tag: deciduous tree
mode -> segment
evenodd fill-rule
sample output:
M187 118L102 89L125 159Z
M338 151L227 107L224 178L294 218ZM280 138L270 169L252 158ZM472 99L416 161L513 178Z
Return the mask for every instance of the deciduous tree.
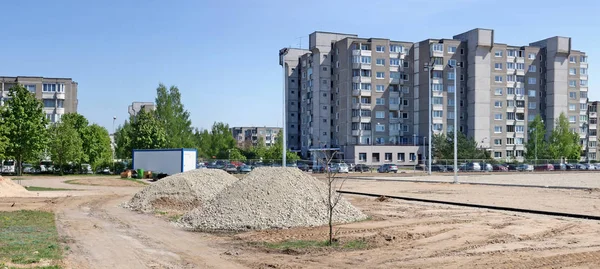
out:
M157 89L156 104L156 108L155 115L162 126L163 126L168 138L165 146L171 148L189 148L194 147L194 134L189 117L189 112L184 107L181 101L181 94L179 90L175 85L167 89L165 85L161 83Z
M62 122L60 123L52 124L49 129L50 137L50 150L52 159L60 168L60 175L63 175L65 165L69 162L79 162L83 156L82 140L77 131L71 124Z
M551 158L548 151L549 147L547 142L545 138L546 132L546 128L544 123L539 113L534 119L534 120L529 123L528 128L528 140L526 146L526 158L531 160L536 159L544 159Z
M567 118L564 113L561 113L558 119L556 120L555 127L552 132L549 141L549 151L552 159L556 159L565 158L573 160L579 160L581 152L581 146L579 142L579 135L575 132L571 132L569 129L569 123Z
M131 149L155 149L164 148L167 144L166 134L164 128L157 120L152 111L148 112L142 110L137 114L131 127L131 132L129 132L131 139ZM132 152L129 152L128 156L131 157Z
M5 128L6 139L11 142L7 144L5 156L14 158L16 162L16 174L22 175L22 164L24 160L33 160L38 158L47 146L48 138L46 126L48 122L45 115L41 101L37 100L34 95L22 86L18 84L9 89L9 96L12 97L5 102L5 108L1 111L2 124Z

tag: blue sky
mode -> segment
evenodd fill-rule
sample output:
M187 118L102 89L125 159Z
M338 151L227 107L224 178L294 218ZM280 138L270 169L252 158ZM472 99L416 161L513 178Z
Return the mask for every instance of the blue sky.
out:
M522 45L556 35L572 37L572 48L588 52L590 64L590 99L600 100L600 93L595 88L600 71L594 68L600 60L600 47L598 43L600 1L573 1L571 7L563 1L462 0L330 1L226 1L158 1L154 0L100 1L5 1L1 17L3 63L0 67L0 76L21 76L70 77L79 83L79 113L111 130L113 116L117 116L117 126L127 118L127 106L134 101L154 101L155 90L159 82L178 86L182 93L184 106L190 111L193 126L207 129L216 121L222 121L234 126L281 126L282 72L278 63L278 50L283 47L308 47L308 35L316 30L358 34L362 37L379 37L415 42L430 38L447 38L476 27L495 29L495 42Z

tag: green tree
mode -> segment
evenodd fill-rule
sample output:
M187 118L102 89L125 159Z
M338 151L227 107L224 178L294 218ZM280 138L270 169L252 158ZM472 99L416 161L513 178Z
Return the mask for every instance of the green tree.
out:
M208 159L212 158L211 151L211 135L209 131L207 130L202 130L196 129L194 133L194 138L195 146L197 150L199 156L203 158L208 158Z
M556 121L555 126L552 132L549 141L549 152L552 159L559 159L563 157L574 160L573 159L577 160L580 158L581 150L581 146L579 142L579 135L575 132L571 132L569 129L569 123L567 118L564 113L562 113Z
M247 159L238 148L232 148L234 149L230 149L228 153L229 157L229 160L236 161L245 162Z
M548 144L545 138L546 128L544 123L539 113L534 119L534 120L529 123L528 128L528 140L526 146L526 158L531 160L536 159L546 159L550 157L548 150Z
M3 121L2 117L0 117L0 160L6 159L5 158L5 153L7 145L8 145L7 130L6 126ZM2 115L5 108L4 107L0 107L0 115Z
M60 168L60 175L63 175L64 168L67 163L72 162L79 163L83 155L82 140L74 127L67 123L60 123L52 124L49 129L51 139L50 142L50 150L52 159Z
M475 140L466 136L462 132L458 132L457 137L457 159L490 159L485 149L480 148ZM440 160L450 160L454 158L454 144L453 140L454 134L449 132L448 135L444 134L438 134L434 135L432 144L433 148L432 152L433 158Z
M87 159L86 161L95 169L101 166L105 166L112 163L113 159L113 153L112 151L110 137L107 129L96 124L92 124L86 128L86 133L85 142L83 148L83 152Z
M163 126L168 138L167 142L165 146L171 148L187 148L194 147L194 134L189 117L190 115L181 102L181 95L178 88L176 86L172 86L168 89L162 82L157 89L156 104L156 108L155 115L162 126Z
M6 145L6 156L14 158L16 162L16 174L22 175L22 164L24 160L33 160L39 157L46 147L48 139L46 126L48 122L43 111L43 104L31 93L21 85L16 85L9 89L9 94L12 98L8 99L5 104L6 108L1 111L2 124L5 128L6 139L11 142Z
M283 142L281 138L280 134L277 135L275 143L266 149L264 158L268 161L281 162L281 161L283 157ZM300 160L300 157L294 152L289 151L291 150L286 150L286 162L289 163L294 163L299 160Z
M131 138L131 149L155 149L164 148L167 144L166 134L162 125L160 125L152 111L148 112L141 110L136 116L132 125L129 134ZM127 156L131 157L132 152L129 152Z
M128 121L126 120L123 125L118 126L115 132L114 136L115 150L115 154L118 159L130 159L132 155L132 130L131 119Z
M229 128L229 125L221 122L215 122L211 129L208 143L209 147L207 150L210 157L215 156L219 159L224 159L228 158L228 150L236 147L236 141L233 137Z

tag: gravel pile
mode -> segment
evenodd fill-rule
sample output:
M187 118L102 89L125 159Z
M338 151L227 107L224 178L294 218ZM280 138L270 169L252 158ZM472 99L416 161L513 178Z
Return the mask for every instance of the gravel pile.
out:
M34 196L30 192L20 185L12 181L11 179L0 177L0 197L19 197Z
M226 187L234 182L238 181L238 179L222 170L212 169L198 169L181 173L166 177L136 193L130 201L123 206L136 211L148 213L154 212L156 210L181 211L185 211L202 206L207 201L211 199Z
M186 228L202 231L210 231L260 229L321 226L328 224L328 216L326 203L328 191L327 186L313 177L302 172L296 168L275 168L266 167L257 168L241 180L229 186L201 208L197 208L185 214L180 220L180 224ZM334 210L333 218L335 223L345 223L366 219L366 215L342 198Z

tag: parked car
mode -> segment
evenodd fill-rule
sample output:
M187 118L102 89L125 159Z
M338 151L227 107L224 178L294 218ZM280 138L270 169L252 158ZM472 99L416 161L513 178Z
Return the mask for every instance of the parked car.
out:
M15 174L16 172L16 170L15 161L11 160L6 160L2 162L1 174Z
M558 163L560 164L553 164L554 170L560 170L562 171L567 170L567 166L564 164Z
M84 174L93 174L93 172L92 168L90 164L81 164L81 173Z
M514 164L508 164L507 167L509 171L518 171L518 165Z
M575 165L571 164L564 164L567 171L568 170L577 170L577 167Z
M448 170L446 166L442 165L432 165L431 167L431 171L434 172L447 172Z
M536 165L534 169L536 171L554 171L554 165L550 164L543 164L541 165Z
M480 164L481 166L481 170L484 171L490 172L493 171L493 165L488 163L484 163Z
M310 168L308 164L304 163L298 163L297 166L297 168L301 170L302 171L309 171Z
M365 164L357 164L355 165L353 170L356 172L369 172L370 170L370 168Z
M199 163L196 165L196 169L205 169L208 167L203 163Z
M228 164L224 166L223 170L227 172L228 173L237 173L238 171L238 167L233 164Z
M466 163L466 171L481 171L482 169L480 163L476 162Z
M590 164L586 164L588 165L588 170L598 170L600 167L599 167L594 164L588 163Z
M238 167L238 172L243 174L244 173L248 173L252 171L252 167L248 165L242 165Z
M493 171L495 171L504 172L509 171L508 167L504 165L500 164L496 164L494 165L493 166Z
M336 173L349 173L349 168L347 164L343 163L335 163L330 165L331 172Z
M529 164L522 164L518 166L517 167L517 171L527 172L531 172L534 171L534 166Z
M588 166L585 164L575 164L574 167L575 170L588 170Z
M324 173L325 171L325 166L322 164L316 164L312 166L312 172L315 173Z
M454 165L446 165L443 167L445 167L447 172L454 172ZM457 165L457 171L460 171L460 167L461 166Z
M377 171L380 173L387 173L392 172L396 173L398 172L398 168L397 165L391 164L384 164L380 166Z

